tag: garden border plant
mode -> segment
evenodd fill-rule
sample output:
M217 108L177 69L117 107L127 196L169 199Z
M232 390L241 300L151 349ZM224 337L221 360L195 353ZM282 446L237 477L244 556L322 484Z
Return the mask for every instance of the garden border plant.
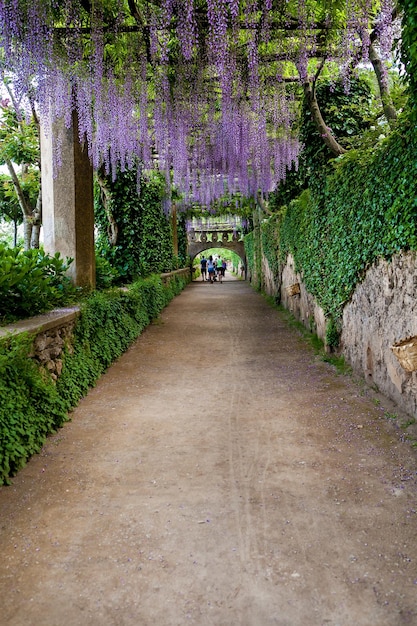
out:
M88 391L114 360L118 358L173 298L180 293L190 279L188 273L171 275L164 280L157 275L139 279L126 289L113 289L106 292L95 292L81 303L80 314L74 328L73 343L64 350L62 374L55 384L47 371L39 367L30 355L34 337L28 334L10 335L0 340L0 395L4 400L0 407L0 484L9 484L11 476L24 466L29 457L40 450L48 434L53 432L69 419L68 413Z
M33 249L25 250L18 248L11 248L0 242L0 323L5 323L42 313L60 306L65 306L75 301L76 297L80 295L79 290L72 284L67 271L73 259L63 259L58 252L51 256L40 249Z

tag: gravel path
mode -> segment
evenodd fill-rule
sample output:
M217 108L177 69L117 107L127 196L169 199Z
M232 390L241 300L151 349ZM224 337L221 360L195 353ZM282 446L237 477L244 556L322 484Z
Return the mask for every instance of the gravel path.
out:
M359 385L316 358L297 333L246 282L230 279L221 284L191 283L104 376L73 413L71 422L55 434L13 481L13 486L0 488L0 625L5 626L270 626L392 626L417 625L417 454L384 418L384 410L361 392Z

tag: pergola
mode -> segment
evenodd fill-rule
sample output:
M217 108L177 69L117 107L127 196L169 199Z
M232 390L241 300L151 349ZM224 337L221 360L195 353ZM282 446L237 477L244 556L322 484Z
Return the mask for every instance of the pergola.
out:
M93 169L102 168L116 177L117 170L139 165L145 171L156 164L182 195L184 205L195 203L208 206L223 194L251 196L262 201L297 161L300 146L297 135L298 92L304 95L321 136L334 155L344 153L322 116L314 87L320 75L343 77L347 87L351 73L360 62L371 62L378 80L384 112L391 123L396 119L387 88L385 60L390 59L396 12L390 2L365 3L355 0L349 2L258 0L98 0L67 0L57 3L2 0L0 7L0 44L3 50L3 70L13 75L20 97L36 105L41 121L43 218L45 249L74 258L73 277L77 285L94 285L94 217L92 183Z

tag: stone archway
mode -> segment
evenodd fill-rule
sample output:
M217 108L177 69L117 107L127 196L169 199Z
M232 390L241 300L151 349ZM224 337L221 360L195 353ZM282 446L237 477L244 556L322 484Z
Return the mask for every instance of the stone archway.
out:
M223 230L207 229L203 230L191 229L188 233L188 253L193 261L196 256L202 252L211 248L222 248L234 251L240 258L244 267L245 279L247 274L247 266L246 257L243 239L240 231L236 231L236 229L221 229Z

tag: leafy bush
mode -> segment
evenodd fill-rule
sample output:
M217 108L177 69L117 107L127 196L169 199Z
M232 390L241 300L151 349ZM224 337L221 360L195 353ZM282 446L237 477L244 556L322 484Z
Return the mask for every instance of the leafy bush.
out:
M126 290L113 289L107 292L95 292L82 302L80 316L74 328L74 339L71 348L64 353L62 374L55 385L47 372L40 370L29 356L33 338L26 336L10 337L0 341L0 394L3 400L0 406L0 483L6 483L25 463L30 456L40 450L48 434L60 426L67 418L67 411L73 408L110 364L121 355L149 323L188 282L188 276L175 275L164 284L159 276L139 280Z
M33 249L25 251L17 248L10 248L0 243L0 320L3 322L38 314L73 301L76 291L71 282L69 277L65 274L72 260L68 259L63 260L57 252L53 257L41 250Z
M96 263L96 289L101 290L108 289L116 284L118 280L119 276L118 271L114 268L112 266L108 259L107 259L97 252L96 253L95 261Z
M27 458L40 450L48 433L52 432L61 425L67 418L64 405L51 380L44 376L29 355L33 338L26 335L20 335L3 339L0 343L0 395L2 399L0 406L0 483L8 483L8 477L15 474L25 463Z
M326 345L332 348L336 348L339 346L341 330L340 325L335 322L332 317L327 321L326 330Z
M148 276L154 273L168 272L177 268L179 262L184 263L186 258L186 244L185 221L183 215L177 218L179 253L178 258L173 256L173 235L171 225L171 217L166 215L163 210L166 191L165 179L156 172L150 180L141 180L139 190L137 173L134 169L118 173L116 180L101 176L96 186L95 201L95 212L98 231L97 245L100 256L106 258L117 271L120 283L128 283L140 276ZM109 237L109 219L117 228L117 236L110 244Z
M326 122L341 145L347 149L361 147L364 135L375 120L372 115L372 95L365 77L356 78L352 77L348 94L342 82L324 81L318 82L316 92L321 112ZM304 146L299 159L299 164L297 168L293 166L287 173L286 177L277 187L270 197L270 207L274 212L287 205L290 201L296 198L309 186L313 193L318 194L323 186L326 177L331 170L331 164L334 158L332 154L323 141L312 118L310 110L304 102L300 128L300 141Z

